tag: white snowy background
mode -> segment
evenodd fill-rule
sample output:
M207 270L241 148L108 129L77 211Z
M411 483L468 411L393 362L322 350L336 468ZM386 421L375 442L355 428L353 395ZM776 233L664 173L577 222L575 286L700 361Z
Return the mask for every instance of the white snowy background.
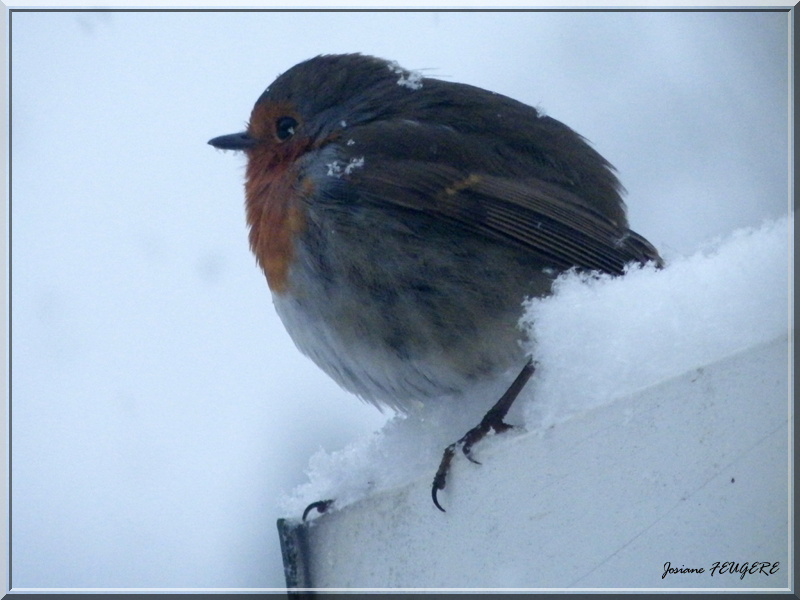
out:
M283 587L283 573L274 521L311 489L305 471L313 454L318 478L334 464L349 464L360 478L370 467L366 439L389 418L341 390L295 349L274 312L265 281L248 250L242 205L243 157L211 149L208 138L242 129L255 99L280 72L315 54L358 51L389 58L431 76L482 86L538 107L586 136L617 169L626 188L631 226L655 244L676 269L668 286L706 282L699 299L729 303L738 296L707 262L687 258L743 227L757 227L788 213L788 15L784 13L14 13L11 18L11 279L12 587ZM525 422L555 422L582 408L529 404ZM736 234L728 257L749 240L785 240L786 220L751 234ZM679 331L686 314L675 310L670 326ZM773 276L769 295L789 294ZM352 444L349 459L336 452ZM566 282L566 295L581 283Z

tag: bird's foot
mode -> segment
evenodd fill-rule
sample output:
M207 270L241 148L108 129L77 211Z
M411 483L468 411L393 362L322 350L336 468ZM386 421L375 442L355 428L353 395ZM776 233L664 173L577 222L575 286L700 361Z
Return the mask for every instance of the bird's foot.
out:
M311 511L316 510L320 514L324 513L334 504L334 500L330 499L331 500L323 500L314 502L308 505L305 509L302 516L302 521L305 522L308 516Z
M437 499L438 492L445 488L447 474L458 447L470 462L480 465L481 463L472 457L472 447L486 436L492 430L496 433L501 433L514 427L503 421L503 416L491 409L477 426L471 429L460 439L446 448L433 482L432 489L432 498L435 505L441 512L446 512Z
M520 373L508 389L492 408L488 411L479 424L470 430L460 439L446 448L436 474L433 481L431 494L434 505L442 512L446 512L437 499L438 492L444 489L446 485L446 478L457 449L459 446L464 454L472 463L481 464L471 456L471 448L492 430L496 433L501 433L513 427L503 421L514 401L522 389L533 374L535 369L532 360L529 360Z

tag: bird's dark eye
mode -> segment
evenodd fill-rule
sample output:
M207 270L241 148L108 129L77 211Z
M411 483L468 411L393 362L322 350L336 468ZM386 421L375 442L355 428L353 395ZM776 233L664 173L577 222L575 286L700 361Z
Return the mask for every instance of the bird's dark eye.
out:
M292 136L295 133L295 129L298 123L294 118L287 116L277 118L276 123L276 136L281 140L285 140Z

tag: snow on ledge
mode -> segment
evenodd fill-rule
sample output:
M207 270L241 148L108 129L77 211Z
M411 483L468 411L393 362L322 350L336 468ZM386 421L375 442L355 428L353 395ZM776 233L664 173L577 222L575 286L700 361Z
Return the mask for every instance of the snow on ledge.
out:
M741 230L690 257L667 257L667 267L659 271L649 267L632 269L622 278L592 278L570 273L559 278L553 296L531 302L522 323L536 340L531 349L538 369L510 412L508 421L540 436L551 426L581 417L588 411L785 334L789 329L790 300L789 293L791 218L785 217L753 229ZM416 414L395 416L379 431L334 453L318 452L310 461L307 481L282 500L283 513L291 517L300 515L308 504L317 500L335 498L335 511L380 492L401 487L421 477L432 479L445 447L474 426L517 373L508 373L506 378L475 390L473 396L430 403ZM512 432L480 442L474 449L478 461L494 444L508 444L517 433ZM459 459L441 499L447 509L451 485L456 486L463 460Z
M296 521L280 521L290 583L317 588L502 588L551 589L674 588L781 589L790 585L789 433L791 410L789 379L789 339L785 333L769 341L599 407L544 430L495 438L481 453L482 466L456 460L443 497L448 512L444 515L431 505L429 473L402 487L385 491L303 525ZM772 575L711 572L716 562L769 562ZM663 574L667 562L674 568L703 568L705 573Z

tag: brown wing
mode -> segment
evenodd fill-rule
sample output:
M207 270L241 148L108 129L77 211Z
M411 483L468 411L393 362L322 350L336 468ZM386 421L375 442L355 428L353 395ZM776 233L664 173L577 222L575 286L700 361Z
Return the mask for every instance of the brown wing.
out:
M353 170L352 179L361 201L409 210L426 212L472 232L523 248L547 264L561 270L573 267L621 275L626 263L654 261L661 266L661 260L655 248L640 236L616 224L558 185L532 178L515 178L464 172L444 164L409 160L365 159L364 169Z

